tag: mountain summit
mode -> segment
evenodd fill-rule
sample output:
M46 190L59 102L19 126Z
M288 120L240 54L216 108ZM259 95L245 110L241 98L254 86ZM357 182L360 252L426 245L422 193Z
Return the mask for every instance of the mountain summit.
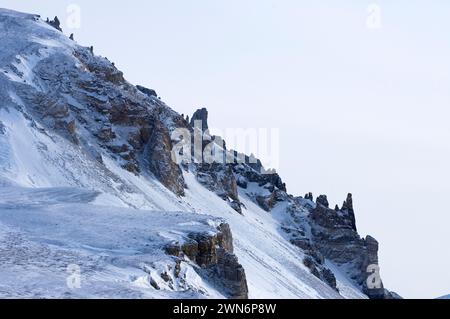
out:
M123 74L106 58L94 55L94 48L81 46L62 33L56 19L46 22L38 16L0 9L0 171L0 296L56 298L74 297L153 298L391 298L398 297L385 289L379 277L377 241L371 237L361 238L357 231L352 195L348 195L342 207L330 208L326 196L313 197L310 193L303 197L290 196L280 176L275 173L266 175L260 161L252 161L250 156L244 156L244 161L206 163L201 161L176 161L172 149L181 140L174 134L179 128L195 134L198 130L194 122L201 121L201 133L205 132L216 149L225 149L226 158L238 159L239 154L221 144L218 137L209 136L206 109L196 111L190 121L166 105L153 90L127 82Z

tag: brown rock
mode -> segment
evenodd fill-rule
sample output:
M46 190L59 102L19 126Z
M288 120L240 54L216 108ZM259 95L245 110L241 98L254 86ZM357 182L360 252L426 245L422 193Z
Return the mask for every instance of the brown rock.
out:
M185 184L182 171L177 163L172 159L172 142L168 131L159 121L155 121L154 125L150 134L149 141L146 150L146 156L148 163L149 169L162 184L178 196L184 196L185 192L184 191Z

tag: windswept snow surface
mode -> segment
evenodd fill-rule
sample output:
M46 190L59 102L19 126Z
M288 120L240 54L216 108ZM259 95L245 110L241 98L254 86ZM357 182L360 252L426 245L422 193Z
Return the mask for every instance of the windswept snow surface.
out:
M0 9L0 21L2 46L0 50L0 297L81 298L107 297L118 298L216 298L224 297L196 273L194 266L187 261L182 266L183 281L175 281L174 287L167 287L160 277L161 272L173 273L173 260L160 249L165 243L184 237L187 233L197 229L214 231L219 218L229 223L234 237L235 253L245 269L251 298L366 298L335 269L341 295L311 274L303 264L303 253L280 234L280 218L261 209L241 190L241 199L246 208L241 215L229 207L227 203L198 183L192 173L184 172L187 188L185 198L179 198L165 188L153 177L144 173L138 176L123 169L115 159L101 149L97 149L102 159L101 163L72 143L55 133L46 130L27 113L26 106L14 92L20 85L33 90L45 90L45 86L32 70L43 58L57 60L61 54L71 55L76 44L35 16ZM77 265L81 273L81 289L70 289L67 284L69 265ZM67 99L70 104L83 109L83 105L68 95ZM151 281L155 281L164 289L156 290Z
M146 211L88 205L97 194L75 189L63 188L48 189L0 188L0 297L39 298L183 298L217 298L224 297L200 277L189 262L181 263L181 280L175 277L175 263L163 250L164 245L176 241L182 242L189 232L215 231L212 226L216 220L209 217L196 214ZM170 285L160 277L165 272L174 282ZM80 277L79 284L73 280L78 273ZM161 289L155 289L151 282L156 282ZM189 222L189 228L184 227Z

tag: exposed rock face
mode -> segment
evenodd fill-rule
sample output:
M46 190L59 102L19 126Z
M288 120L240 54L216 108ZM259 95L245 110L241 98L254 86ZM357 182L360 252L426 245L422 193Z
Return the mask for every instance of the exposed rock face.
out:
M215 193L224 200L228 202L232 208L236 210L238 213L242 213L241 204L239 198L237 187L237 182L231 166L229 165L224 165L217 163L212 164L201 164L197 166L196 176L198 181L207 188Z
M257 204L263 209L269 213L274 206L275 204L275 197L273 192L272 194L265 196L258 195L255 197L256 201Z
M251 199L263 209L269 212L278 203L288 199L289 196L286 192L286 186L282 181L279 175L275 173L271 174L262 174L252 168L251 164L247 163L233 165L233 169L236 179L237 184L242 188L247 189L249 183L256 183L263 191L259 194L246 193Z
M76 57L83 65L87 70L95 75L96 79L100 79L106 82L114 84L125 84L125 80L123 76L123 73L116 68L115 65L110 62L105 58L94 57L92 47L89 49L81 50L74 53Z
M28 111L45 126L54 130L89 153L91 148L79 132L90 134L98 140L99 147L113 154L125 169L135 174L139 174L148 170L165 186L179 196L184 196L184 181L181 170L171 157L172 144L168 127L162 124L162 119L169 123L177 118L172 110L155 97L155 92L142 87L136 88L124 80L123 75L111 62L104 58L94 56L88 48L77 47L72 56L64 55L54 55L50 58L44 58L34 69L42 90L18 90L18 94L27 106L32 106ZM32 51L27 54L40 54Z
M252 156L245 155L231 150L227 150L225 141L218 137L208 135L208 110L204 108L196 111L190 121L190 129L194 129L196 122L201 121L201 129L207 133L203 135L202 151L204 151L206 146L212 142L216 144L225 151L224 157L222 163L207 164L194 164L197 180L207 188L214 192L224 200L228 202L233 209L242 214L242 205L238 193L237 186L246 189L249 183L256 183L261 187L267 189L269 193L262 196L257 195L253 196L253 200L261 207L267 211L270 211L276 203L281 201L287 197L286 189L286 185L276 172L266 172L263 167L261 161ZM229 158L234 159L234 163L228 163ZM183 127L182 123L179 127ZM194 144L191 149L194 149Z
M0 135L4 135L6 133L6 129L3 123L0 121Z
M348 195L342 209L331 209L327 197L323 195L318 197L316 202L313 202L313 194L308 192L304 198L287 195L282 199L281 205L287 205L285 209L286 214L280 221L282 231L292 244L301 249L305 255L304 264L312 274L337 291L335 274L325 265L327 260L332 262L340 268L369 298L378 299L399 298L399 296L385 289L378 274L374 274L379 270L378 263L378 243L373 237L368 236L364 239L356 232L352 195ZM369 278L374 282L368 288Z
M346 213L350 220L352 225L352 227L356 232L357 230L355 216L353 207L353 203L352 194L348 194L346 201L345 200L342 207L342 211Z
M245 272L243 268L239 263L237 258L233 253L233 241L231 231L227 223L219 226L217 234L213 235L209 233L191 233L185 243L181 244L173 244L165 248L166 252L171 255L181 258L185 256L202 268L207 271L208 276L213 276L226 295L234 299L248 299L248 290Z
M317 206L312 210L310 215L314 245L320 253L338 265L346 265L350 272L349 275L363 290L370 298L377 299L389 298L390 294L382 285L378 288L372 289L368 289L366 282L369 276L368 267L372 265L378 265L378 243L374 238L369 236L363 240L356 231L355 219L352 202L352 195L349 194L342 210L333 210L328 207L328 202L324 196L319 197L316 203Z
M281 178L277 173L269 174L263 174L259 171L254 169L249 163L247 158L245 163L241 163L236 165L235 164L233 168L236 175L249 183L256 183L260 186L266 186L273 189L273 190L278 189L284 192L287 192L286 185Z
M54 16L56 17L52 20L49 20L48 17L46 22L53 27L58 30L62 32L62 28L60 26L60 22L57 16Z
M327 228L335 230L349 230L349 233L356 233L354 223L355 225L355 218L353 210L341 210L337 211L329 208L329 204L326 196L323 195L318 197L316 204L317 204L316 208L312 211L311 216L316 225L323 228Z
M325 207L325 208L329 208L329 203L326 195L320 195L317 199L317 201L316 201L318 205L321 205Z
M304 260L304 265L310 270L312 274L326 283L331 287L337 291L338 291L336 278L332 272L332 271L322 265L321 265L311 257L307 256Z
M185 183L183 177L181 169L172 158L172 144L168 130L158 121L156 121L150 132L149 140L147 145L146 154L150 171L154 174L161 183L176 194L180 196L184 196Z
M158 96L155 90L151 89L149 89L145 87L138 85L135 87L140 91L146 95L150 97L158 97Z
M195 127L195 122L197 121L201 121L202 125L202 131L206 131L209 129L208 124L208 112L206 108L202 108L202 109L197 110L193 115L190 122L191 127Z
M237 257L233 254L229 252L224 249L218 249L218 256L217 274L223 283L227 290L229 295L233 299L248 299L248 289L246 277L244 268L239 263Z

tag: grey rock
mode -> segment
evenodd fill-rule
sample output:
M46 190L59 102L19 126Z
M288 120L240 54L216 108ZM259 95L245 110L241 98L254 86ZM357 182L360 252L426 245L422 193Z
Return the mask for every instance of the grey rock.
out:
M273 192L271 195L265 196L256 196L256 203L263 209L268 212L270 212L274 206L276 201L275 202L275 197Z
M247 189L248 185L248 183L246 179L244 177L240 176L236 179L237 181L237 185L242 188L245 189Z
M230 165L224 165L217 163L211 164L198 164L196 167L196 175L197 181L210 190L215 193L224 200L230 203L230 206L239 213L242 213L241 205L238 192L236 178Z
M321 205L327 208L329 208L329 203L326 195L321 195L317 198L316 203L316 204Z
M346 265L349 272L348 274L362 290L366 294L372 299L383 299L388 296L384 287L377 289L367 289L366 281L370 274L367 271L369 265L378 265L378 243L373 237L369 236L365 239L360 238L356 230L352 200L352 196L349 194L342 210L332 210L326 206L325 197L318 198L318 205L310 212L313 239L316 248L328 259L339 265Z
M192 115L190 123L191 127L195 127L196 121L200 121L201 123L201 125L202 131L206 131L209 129L208 124L208 112L206 108L201 108L203 109L199 109Z
M341 210L346 213L351 221L352 227L355 231L357 231L355 215L353 207L353 203L352 194L348 194L346 201L344 201L343 205Z
M312 257L308 256L306 256L303 261L304 265L308 268L313 275L327 284L332 288L337 291L338 291L337 285L337 281L332 271L325 267L317 264Z
M240 176L244 180L250 183L257 183L261 186L272 186L284 192L287 192L286 186L279 175L275 173L273 174L262 174L257 170L253 168L248 164L240 164L232 166L236 175Z
M102 127L96 135L102 142L109 142L116 138L116 134L115 134L110 126L104 126L106 127Z
M241 203L238 201L235 200L229 203L230 207L234 209L234 210L240 214L242 214L242 203Z
M224 249L218 248L218 256L217 273L219 277L220 277L229 297L232 299L248 299L248 289L245 271L242 265L240 265L236 256L230 253Z
M325 268L320 271L320 273L321 279L329 285L329 286L338 291L337 285L337 281L335 276L332 271L327 268Z
M168 130L159 121L155 121L151 131L148 143L146 147L146 158L148 162L149 169L164 186L179 196L184 196L185 192L185 184L181 168L178 165L172 158L172 142Z
M56 29L62 32L62 28L60 26L60 22L57 16L54 16L56 17L52 20L50 20L47 18L46 22L51 26Z
M181 244L174 244L170 245L165 248L167 254L180 258L186 256L193 261L204 270L206 275L215 279L220 288L229 298L236 299L248 299L248 289L245 271L243 267L239 263L237 258L234 254L232 233L228 224L220 224L218 231L214 236L209 233L191 233L185 243ZM205 273L199 272L200 276Z
M149 97L158 97L158 96L155 90L144 87L143 86L137 85L136 87L139 91L143 93Z

